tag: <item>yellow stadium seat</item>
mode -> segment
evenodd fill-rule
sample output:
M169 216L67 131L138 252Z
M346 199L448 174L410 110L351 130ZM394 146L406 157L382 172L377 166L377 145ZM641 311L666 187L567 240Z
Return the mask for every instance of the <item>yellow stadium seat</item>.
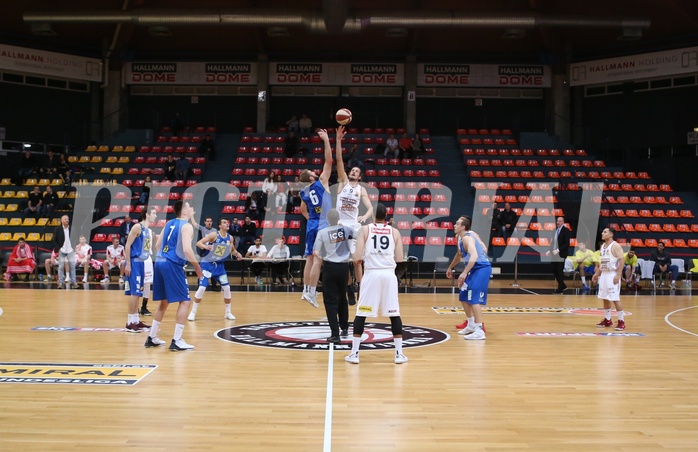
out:
M130 163L130 160L128 156L123 156L119 158L118 163L122 163L126 164Z
M123 152L124 149L123 146L115 146L112 148L112 152Z
M100 146L99 145L98 152L107 152L109 151L109 147L104 145Z
M135 146L128 146L123 150L126 152L135 152L136 149Z
M44 217L45 218L39 218L37 221L36 225L39 226L46 226L48 223L49 219Z
M22 226L27 227L35 226L36 224L36 219L34 218L28 217L30 218L25 218L22 223Z
M43 186L51 185L50 184L50 180L48 179L41 179L38 181L38 185Z
M0 212L4 212L5 210L5 204L0 204Z
M86 148L87 153L88 152L93 152L97 151L97 147L95 145L91 145Z
M12 234L7 232L2 232L4 233L0 233L0 241L10 241L12 236Z
M21 226L22 224L22 218L11 218L8 225L11 226Z
M50 221L49 226L54 227L59 226L61 223L59 218L54 218Z
M30 178L25 181L24 185L27 185L34 186L38 184L37 179L33 178Z
M52 179L51 184L53 186L57 186L63 184L63 181L60 179Z
M102 160L102 156L93 156L90 161L90 163L100 163L104 160Z
M72 163L76 163L79 160L77 156L68 156L68 162Z
M55 192L59 198L63 198L64 197L66 192L64 191L57 191Z
M4 178L0 181L0 185L12 185L12 182L10 178Z
M4 198L15 198L15 194L16 194L14 190L5 190L2 196Z
M100 172L102 174L109 174L111 173L111 169L108 167L101 167Z
M43 238L45 242L49 242L51 241L53 237L53 233L45 233Z
M82 156L79 158L79 162L82 163L89 163L90 159L90 157L88 156Z
M0 226L7 226L8 224L8 219L5 217L0 217Z
M109 156L106 161L106 163L116 163L118 160L119 159L115 156Z
M15 198L25 199L28 198L28 191L24 190L20 190L15 194Z
M17 241L21 238L27 239L26 238L26 233L22 232L15 232L12 237L11 241Z
M17 211L19 207L18 204L7 204L5 210L7 212L15 212Z
M124 169L121 167L115 167L117 168L113 168L111 174L114 175L123 175L124 173Z
M39 233L29 233L26 239L26 241L31 242L43 241L42 235Z
M73 199L77 197L77 192L75 191L71 191L70 193L69 191L65 197L68 199Z

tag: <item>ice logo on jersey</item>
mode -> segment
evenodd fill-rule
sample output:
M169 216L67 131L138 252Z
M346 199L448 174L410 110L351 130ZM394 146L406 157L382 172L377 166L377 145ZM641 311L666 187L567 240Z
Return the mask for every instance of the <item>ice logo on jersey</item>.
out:
M329 236L331 243L333 243L342 242L346 240L345 234L343 229L338 229L337 231L331 232L330 231Z

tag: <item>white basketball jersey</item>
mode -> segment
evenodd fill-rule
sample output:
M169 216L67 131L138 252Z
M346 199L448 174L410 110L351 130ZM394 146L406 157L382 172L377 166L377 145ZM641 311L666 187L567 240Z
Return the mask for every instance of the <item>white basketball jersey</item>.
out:
M609 245L603 244L600 250L600 268L602 272L612 272L616 271L619 267L619 261L621 260L612 254L612 248L616 242L612 241Z
M364 264L365 269L395 269L396 265L394 256L395 250L395 243L393 235L393 229L390 225L382 224L369 224L363 256Z
M350 183L346 183L344 187L338 194L336 202L336 209L339 213L339 222L343 225L350 226L358 222L359 206L361 199L361 190L364 188L358 183L354 188Z

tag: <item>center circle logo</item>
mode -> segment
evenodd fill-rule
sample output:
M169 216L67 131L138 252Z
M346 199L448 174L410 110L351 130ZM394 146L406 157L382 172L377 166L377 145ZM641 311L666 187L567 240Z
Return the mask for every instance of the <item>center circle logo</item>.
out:
M253 346L300 350L328 350L330 345L325 339L331 335L328 322L306 321L292 322L264 323L243 325L226 328L216 331L215 336L224 341ZM417 326L403 325L403 348L414 348L435 345L446 341L450 338L449 334L439 330ZM366 322L362 338L361 351L394 349L393 337L390 324ZM350 327L348 337L342 338L341 343L334 344L334 350L351 350L353 332Z

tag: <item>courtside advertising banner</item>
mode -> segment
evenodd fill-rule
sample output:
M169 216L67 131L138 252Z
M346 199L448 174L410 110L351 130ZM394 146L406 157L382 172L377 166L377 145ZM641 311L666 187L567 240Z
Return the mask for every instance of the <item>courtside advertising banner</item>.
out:
M417 85L423 87L500 87L505 88L509 87L522 88L546 88L551 86L551 71L548 66L540 65L510 65L454 64L430 63L430 64L417 64Z
M574 86L609 83L652 78L698 72L698 47L693 47L664 51L619 57L575 63L570 65L570 85Z
M96 59L67 54L58 53L0 44L0 69L9 70L24 73L58 77L67 79L98 82L102 81L102 62Z
M280 85L355 86L404 86L404 64L393 63L283 63L270 63L269 72L269 85Z
M124 66L125 75L124 79L126 84L137 85L258 85L257 63L241 62L134 62Z

